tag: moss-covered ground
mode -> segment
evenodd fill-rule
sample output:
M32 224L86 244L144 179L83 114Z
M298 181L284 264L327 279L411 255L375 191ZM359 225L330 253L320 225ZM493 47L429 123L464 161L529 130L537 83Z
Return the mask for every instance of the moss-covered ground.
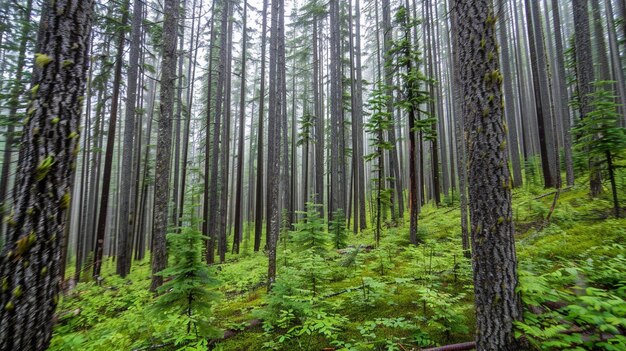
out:
M411 248L408 241L408 222L384 229L380 245L375 248L371 226L361 234L348 236L348 248L340 251L330 248L320 261L291 244L279 243L277 292L268 296L266 289L267 256L262 252L228 256L227 262L216 267L222 299L214 304L212 316L204 316L217 328L232 331L228 340L212 340L208 346L216 350L231 351L272 349L285 350L407 350L472 340L474 325L471 263L462 253L458 201L453 195L439 207L425 205L420 216L420 246ZM550 220L546 221L555 195L536 186L514 190L514 215L520 272L527 319L518 329L535 347L547 350L626 350L626 301L626 262L623 257L626 244L626 219L611 219L611 203L606 198L590 199L584 181L560 193ZM154 296L148 290L150 279L150 261L135 262L131 273L125 280L114 275L114 264L110 259L104 267L104 279L100 285L89 281L80 283L62 298L57 313L58 319L51 350L162 350L195 349L180 336L186 333L175 316L158 316L150 309ZM264 321L262 326L247 328L248 322L259 319Z

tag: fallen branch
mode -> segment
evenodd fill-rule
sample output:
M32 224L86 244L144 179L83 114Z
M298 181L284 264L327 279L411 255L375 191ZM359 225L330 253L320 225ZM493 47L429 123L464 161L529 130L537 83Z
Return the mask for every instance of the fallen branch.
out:
M475 342L468 342L464 343L456 344L444 346L426 349L421 350L423 351L460 351L473 350L477 347L476 346Z
M571 190L572 187L570 186L565 188L550 192L551 193L544 194L537 197L533 198L533 200L537 200L540 199L553 195L558 192L564 192L570 190Z
M173 343L174 342L170 342L161 344L153 345L135 349L132 350L134 351L138 351L153 350L161 348L172 345Z

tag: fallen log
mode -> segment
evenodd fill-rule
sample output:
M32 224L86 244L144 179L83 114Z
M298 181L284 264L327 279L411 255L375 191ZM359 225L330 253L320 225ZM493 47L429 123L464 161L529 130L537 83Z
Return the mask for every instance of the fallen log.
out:
M473 350L477 347L476 346L475 342L465 342L467 343L463 343L450 345L438 347L426 349L421 350L423 351L464 351Z

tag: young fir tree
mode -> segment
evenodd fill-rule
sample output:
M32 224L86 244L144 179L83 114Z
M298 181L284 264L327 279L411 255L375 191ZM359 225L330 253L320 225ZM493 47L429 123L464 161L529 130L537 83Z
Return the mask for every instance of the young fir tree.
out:
M377 163L375 171L379 174L371 181L375 182L375 199L376 199L374 220L375 224L375 239L377 246L380 240L381 224L383 214L383 207L390 202L390 190L384 188L384 152L393 148L393 144L385 141L384 135L386 131L393 127L392 113L387 112L387 102L391 97L387 95L385 86L382 82L378 82L375 87L369 101L370 109L372 112L370 119L365 125L366 132L372 134L371 145L374 149L373 152L365 156L366 161L376 161Z
M339 209L333 213L333 217L331 221L329 221L329 229L332 239L332 243L334 248L339 249L345 248L347 245L346 215L342 209Z
M579 121L574 129L574 134L578 136L576 146L581 152L586 152L591 160L596 160L595 168L607 171L611 185L614 209L614 213L616 217L620 217L620 211L616 181L615 176L615 160L625 152L626 148L626 129L619 126L619 121L621 117L617 111L616 98L611 90L604 88L604 86L610 86L614 83L605 81L599 81L595 83L596 88L595 92L591 94L591 111L581 119Z
M295 224L295 231L293 235L293 240L299 250L308 250L319 255L323 255L327 252L328 240L328 235L326 231L324 220L320 216L319 208L321 205L309 202L306 206L307 210L304 214L306 214L306 220Z
M209 267L202 260L202 241L207 239L197 230L189 227L181 228L181 232L168 234L169 251L174 255L175 264L156 274L165 279L172 277L159 288L157 292L164 293L157 300L153 307L156 314L168 313L179 314L186 328L187 337L184 343L203 343L207 338L220 336L217 329L211 326L209 317L213 303L218 299L218 294L213 290L219 285L219 281L215 278Z
M436 118L428 117L428 112L420 110L420 106L430 101L430 96L426 90L424 84L433 82L420 73L419 66L421 60L419 51L415 49L411 43L411 32L413 28L418 23L410 17L408 10L404 7L400 7L397 12L395 20L400 25L401 35L393 44L392 53L395 57L395 64L398 71L401 84L401 93L396 103L400 108L407 112L409 132L409 176L410 240L412 244L418 245L418 222L419 200L417 166L417 134L419 133L424 136L426 140L436 140L436 130L431 126L437 122ZM418 118L419 114L424 114L427 118Z

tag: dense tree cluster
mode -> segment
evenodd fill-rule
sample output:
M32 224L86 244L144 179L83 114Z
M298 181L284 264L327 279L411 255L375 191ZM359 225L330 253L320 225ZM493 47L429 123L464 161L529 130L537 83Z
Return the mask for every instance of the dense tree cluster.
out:
M0 7L0 133L2 161L0 172L0 284L0 349L46 349L52 333L51 320L61 287L85 280L102 280L102 263L114 257L118 276L127 277L135 261L151 256L152 291L158 292L168 271L177 278L166 287L185 283L177 272L195 267L204 273L193 282L211 281L200 258L209 266L252 251L268 253L267 288L276 284L280 241L292 232L313 263L325 261L320 242L332 241L335 249L345 249L348 232L369 234L378 245L387 228L400 228L412 245L420 245L419 218L423 205L459 203L463 251L473 261L478 350L519 350L512 323L521 320L511 192L529 182L559 191L588 176L590 196L599 197L609 183L614 217L620 217L619 175L626 146L626 2L619 0L479 0L326 0L202 0L42 1L3 1ZM188 244L183 261L168 269L167 232ZM170 298L209 296L194 286ZM209 328L189 316L189 329L199 325L207 336ZM64 273L70 262L75 268L72 278ZM404 228L405 212L409 213L409 226Z

